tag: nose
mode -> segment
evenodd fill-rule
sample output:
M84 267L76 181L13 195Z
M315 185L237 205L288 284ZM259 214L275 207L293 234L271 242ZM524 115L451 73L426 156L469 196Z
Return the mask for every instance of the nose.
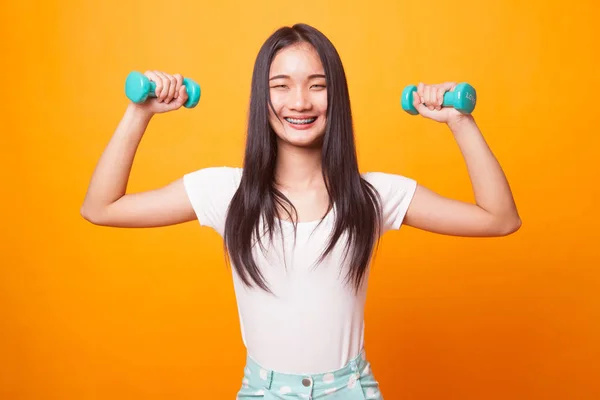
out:
M305 110L310 108L310 100L306 92L303 87L298 87L293 93L290 100L290 108L294 110Z

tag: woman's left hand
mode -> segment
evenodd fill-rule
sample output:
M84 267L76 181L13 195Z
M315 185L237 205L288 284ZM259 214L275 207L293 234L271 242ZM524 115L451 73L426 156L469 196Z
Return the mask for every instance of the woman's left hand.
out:
M444 93L448 91L453 91L457 84L454 82L446 82L441 84L427 85L420 83L417 87L417 92L413 94L413 103L420 115L438 122L449 124L460 120L468 116L461 113L452 107L442 107Z

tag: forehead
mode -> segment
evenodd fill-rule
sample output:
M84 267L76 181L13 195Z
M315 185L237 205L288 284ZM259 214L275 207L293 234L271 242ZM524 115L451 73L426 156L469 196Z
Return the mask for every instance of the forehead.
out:
M313 46L307 43L299 43L285 48L279 51L274 58L270 68L270 75L277 75L281 74L293 76L299 76L315 74L324 74L324 70L319 56Z

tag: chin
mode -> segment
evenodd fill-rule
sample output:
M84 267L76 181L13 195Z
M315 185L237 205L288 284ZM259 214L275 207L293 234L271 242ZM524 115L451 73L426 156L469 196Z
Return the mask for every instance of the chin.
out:
M314 148L322 146L324 136L326 127L323 123L308 129L295 129L290 126L280 125L275 131L279 141L284 142L293 146L309 148Z
M300 133L286 132L282 134L277 133L278 140L284 142L288 144L296 147L311 148L316 148L322 146L324 136L324 132L310 135L306 135L305 133Z

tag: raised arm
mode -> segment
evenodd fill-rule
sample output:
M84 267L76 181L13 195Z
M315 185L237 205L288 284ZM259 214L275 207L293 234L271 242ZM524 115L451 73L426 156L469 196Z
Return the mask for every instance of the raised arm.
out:
M129 104L123 117L98 162L92 177L80 211L82 216L87 220L98 225L120 227L153 227L177 224L195 219L194 211L184 189L182 177L161 188L140 193L126 194L127 185L135 155L146 129L153 115L177 109L187 100L187 93L180 75L170 75L156 71L145 74L156 83L156 98L147 100L144 104Z
M455 88L453 83L427 86L420 84L418 88L418 95L414 96L414 103L421 116L446 123L454 136L465 160L472 185L475 199L475 204L460 201L444 197L423 186L418 185L404 222L407 225L437 233L458 236L505 236L518 230L522 224L506 177L500 165L487 144L472 115L461 114L453 108L441 107L444 92Z

